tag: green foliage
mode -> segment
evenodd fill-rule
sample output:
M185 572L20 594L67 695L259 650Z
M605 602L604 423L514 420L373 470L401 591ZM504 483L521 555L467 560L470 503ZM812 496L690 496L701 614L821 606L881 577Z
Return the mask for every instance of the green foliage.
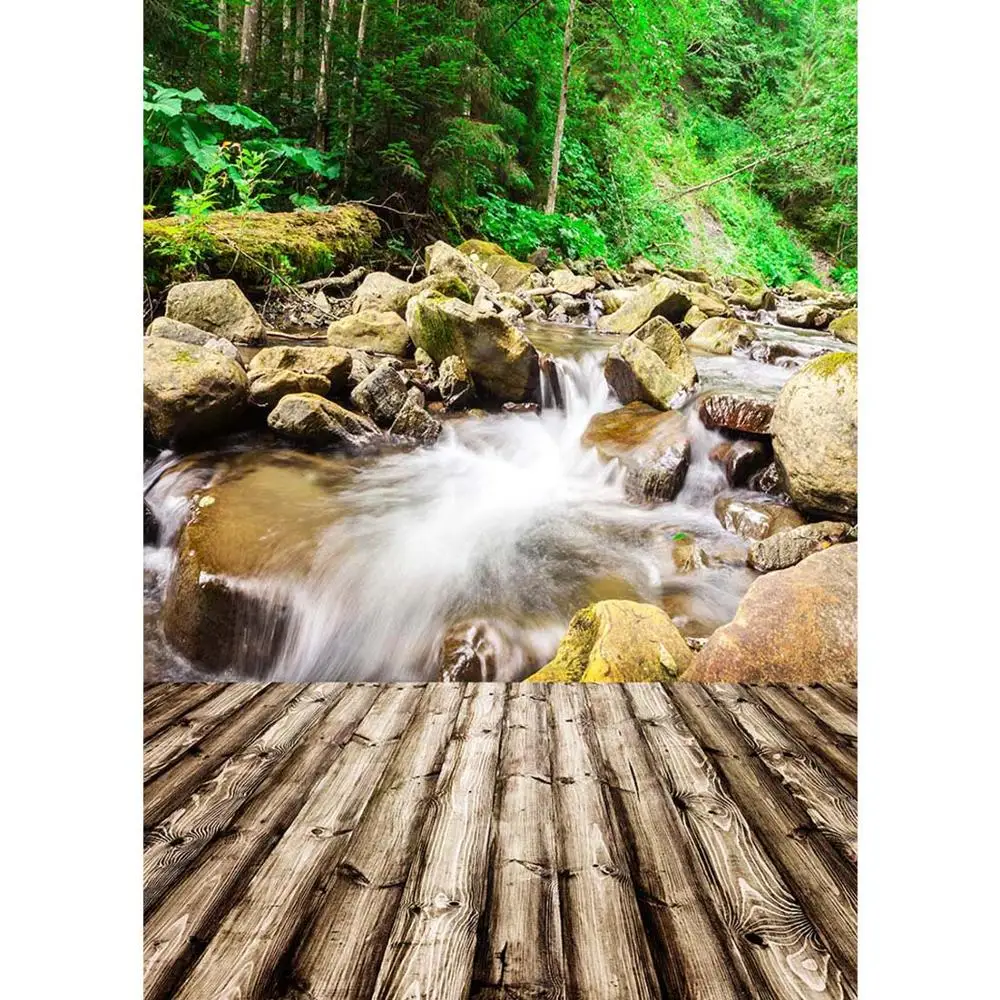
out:
M511 254L522 259L538 248L547 247L569 258L608 258L609 251L605 235L594 221L555 214L547 215L526 205L516 203L500 197L487 195L479 200L478 230L488 239L501 245Z

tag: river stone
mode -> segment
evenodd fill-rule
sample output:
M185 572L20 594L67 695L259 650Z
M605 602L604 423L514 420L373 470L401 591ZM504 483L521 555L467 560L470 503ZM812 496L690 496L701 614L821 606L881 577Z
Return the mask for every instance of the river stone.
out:
M159 444L189 440L227 430L236 425L245 408L248 391L247 376L240 365L218 352L194 345L156 337L145 337L143 376L144 423L149 436Z
M574 615L553 659L526 680L541 682L667 682L677 680L693 661L693 655L683 637L664 610L654 605L622 600L607 600L588 606Z
M678 281L661 276L638 289L612 314L601 317L597 325L599 332L630 335L655 316L661 316L673 322L679 322L693 305L690 296Z
M437 385L441 397L447 409L454 409L470 401L475 395L474 383L469 375L467 367L464 361L456 355L450 355L442 360L439 367Z
M671 323L661 317L653 317L636 332L635 336L656 353L685 389L693 389L698 379L697 370L677 328Z
M679 408L687 398L689 387L675 372L670 369L653 349L634 336L629 336L610 350L604 364L604 376L620 402L626 404L635 401L642 401L662 409Z
M462 243L457 249L494 280L502 291L514 292L522 288L530 287L534 276L537 272L535 266L517 260L495 243L474 239Z
M850 351L825 355L808 363L784 385L779 395L771 425L775 455L782 469L792 501L802 510L821 515L839 515L854 518L857 502L857 356Z
M710 285L712 282L712 276L706 271L702 269L691 269L671 266L670 272L685 280L699 284Z
M424 268L427 276L445 272L457 275L465 284L474 298L482 289L488 292L496 292L500 290L499 284L492 278L468 255L439 240L424 249Z
M732 353L734 349L746 347L752 343L755 337L753 330L741 320L722 317L710 317L700 324L687 340L688 347L696 348L707 353L719 355L727 355Z
M760 540L785 529L798 527L805 523L804 519L793 507L779 503L773 500L754 500L723 495L716 499L714 509L717 518L725 529L747 540Z
M390 430L391 435L409 438L417 441L422 444L429 445L436 441L442 429L442 424L426 410L421 402L409 393L406 399L391 425Z
M828 332L843 340L853 344L858 344L858 313L856 308L846 311L829 324Z
M729 304L733 306L740 306L753 311L774 309L776 303L773 293L763 285L741 277L737 277L732 280L733 290L728 298Z
M758 472L753 474L748 481L749 488L755 491L773 496L791 503L786 491L782 472L776 462L772 461Z
M330 392L331 383L325 376L313 373L303 372L292 369L263 369L255 372L250 378L249 397L251 403L257 406L271 408L284 396L293 393L313 393L324 396Z
M713 391L704 394L699 398L698 407L699 418L704 426L710 429L723 429L744 434L767 435L769 431L775 404L772 399L722 391Z
M689 335L707 320L708 317L696 306L692 306L685 314L679 325L682 332Z
M780 531L751 545L747 557L748 564L761 572L785 569L798 563L808 556L848 537L852 527L844 522L822 521Z
M854 682L857 676L857 543L840 544L813 554L791 568L769 573L755 580L740 603L733 621L715 631L682 680L706 683L797 684Z
M478 390L498 400L520 402L537 400L539 390L539 354L529 340L504 316L476 311L469 304L427 290L411 300L407 308L407 321L414 344L422 348L439 364L452 354L462 359Z
M160 533L160 525L148 502L144 497L143 504L143 541L144 545L156 545L159 539Z
M790 303L779 303L777 310L777 319L779 323L786 326L802 328L823 328L829 321L829 313L820 305L808 302L802 303L788 302Z
M836 310L842 310L854 307L857 303L857 296L837 290L827 289L805 280L793 282L789 289L788 297L794 300L809 301Z
M237 343L253 345L264 340L264 325L256 310L233 280L226 278L213 280L190 282L174 285L168 292L166 302L166 317L186 323L212 334Z
M595 297L600 304L605 315L609 315L618 309L635 294L635 290L630 288L616 288L596 293Z
M752 476L766 467L772 461L772 450L768 441L756 439L751 440L740 439L733 441L725 441L713 448L709 455L710 459L723 467L728 484L732 487L740 487L746 485Z
M407 386L399 371L388 364L381 364L352 390L350 397L356 407L381 427L390 427L407 400Z
M706 317L713 318L725 316L729 310L727 304L715 295L689 288L688 293L693 308L698 308Z
M334 347L283 346L263 348L252 358L248 366L248 372L252 378L258 373L277 370L291 370L306 374L321 375L330 382L330 392L336 395L346 391L353 363L352 355L344 349Z
M146 335L201 346L205 346L208 341L214 339L212 334L190 324L166 317L161 316L154 319L147 328Z
M366 309L330 323L327 332L327 344L343 348L357 349L405 357L412 347L405 321L397 312Z
M686 428L686 419L677 411L662 412L642 402L633 402L621 408L592 417L581 439L582 446L596 450L603 461L619 461L626 471L625 488L627 497L634 502L673 500L682 487L690 459L691 447Z
M551 272L549 276L549 283L559 292L573 296L581 296L596 289L597 283L595 277L585 275L579 276L567 269L558 269Z
M268 416L267 423L274 432L300 444L311 447L342 445L349 451L360 451L380 440L381 434L376 425L365 416L354 413L323 397L312 393L297 393L283 396Z
M401 317L405 315L407 304L414 296L427 289L433 289L468 302L472 302L472 294L463 281L456 275L450 272L430 275L418 283L410 283L385 272L374 272L367 275L354 294L352 312L356 314L366 311L384 312L389 311L398 313Z

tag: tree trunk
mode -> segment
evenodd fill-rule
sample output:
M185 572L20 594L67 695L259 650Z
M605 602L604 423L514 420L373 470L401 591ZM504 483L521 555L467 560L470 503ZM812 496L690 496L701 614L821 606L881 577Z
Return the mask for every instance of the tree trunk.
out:
M333 27L339 0L326 0L322 9L322 25L317 82L315 94L315 129L314 144L318 149L326 150L328 142L329 84L329 73L331 42Z
M220 49L224 49L229 26L229 14L227 0L218 0L218 29L220 37L219 43Z
M352 80L350 103L345 148L344 179L345 186L349 176L350 157L353 146L356 109L356 101L359 84L359 72L364 49L364 42L368 16L369 0L362 0L356 46L354 72Z
M568 88L572 56L573 22L575 7L575 0L569 0L567 18L565 24L560 99L557 117L553 148L551 169L545 214L553 214L555 210L561 152L567 110Z
M261 4L263 0L252 0L244 8L240 50L241 82L241 98L246 105L251 103L254 73L259 49Z
M303 89L304 71L305 25L306 17L305 0L297 0L296 7L296 25L293 82L293 96L296 101L301 99Z

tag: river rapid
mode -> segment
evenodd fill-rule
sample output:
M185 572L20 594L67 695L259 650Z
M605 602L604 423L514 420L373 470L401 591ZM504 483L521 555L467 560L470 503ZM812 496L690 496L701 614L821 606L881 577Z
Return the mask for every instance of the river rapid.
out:
M158 545L144 548L147 680L236 679L259 675L237 660L224 673L206 673L173 652L162 635L160 608L176 562L176 543L192 504L224 484L230 497L244 489L249 533L260 554L253 584L257 617L244 623L250 647L256 634L274 634L273 615L282 617L282 639L266 679L294 681L485 679L518 680L550 659L573 613L595 599L624 598L663 605L685 636L704 638L730 618L756 574L744 564L747 542L722 528L713 510L718 494L730 491L723 471L708 454L724 437L700 424L695 400L684 411L693 451L684 486L674 501L644 507L626 501L622 469L581 445L581 436L593 415L618 407L602 374L611 339L583 326L544 324L525 330L538 349L554 354L564 408L555 407L551 386L543 386L542 413L450 417L436 445L364 459L294 453L262 436L237 438L228 448L188 455L163 452L146 467L144 494L162 526ZM832 337L779 328L764 314L758 341L784 344L795 351L772 364L741 356L695 356L701 391L718 388L772 396L808 357L846 346ZM678 556L677 545L695 540L699 555L696 567Z

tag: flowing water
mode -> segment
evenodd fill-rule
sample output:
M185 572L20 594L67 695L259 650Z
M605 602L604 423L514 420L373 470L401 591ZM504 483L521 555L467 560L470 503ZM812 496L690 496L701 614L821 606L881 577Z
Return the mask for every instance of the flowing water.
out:
M692 444L691 462L682 491L673 502L644 507L626 502L621 467L603 462L579 441L592 416L617 406L601 372L609 340L584 327L544 325L527 331L539 349L554 354L565 409L555 408L551 386L545 386L543 413L450 418L435 446L363 459L303 455L250 439L221 451L185 456L164 453L146 470L147 499L163 526L159 548L146 547L147 677L191 680L205 675L169 650L160 630L161 600L174 568L176 541L192 504L207 496L229 505L255 550L252 585L258 619L243 623L252 647L256 630L273 635L273 617L281 615L283 636L268 676L281 680L519 679L548 660L574 612L594 600L619 597L661 604L687 636L704 637L731 617L754 575L744 564L746 543L721 527L713 512L714 499L727 488L723 471L707 457L722 436L701 426L694 404L684 413ZM749 388L758 393L775 393L796 368L738 357L697 357L701 388ZM800 341L800 357L843 344L767 328L763 335ZM677 553L693 539L697 542L697 565ZM222 678L246 676L247 667L236 660Z

